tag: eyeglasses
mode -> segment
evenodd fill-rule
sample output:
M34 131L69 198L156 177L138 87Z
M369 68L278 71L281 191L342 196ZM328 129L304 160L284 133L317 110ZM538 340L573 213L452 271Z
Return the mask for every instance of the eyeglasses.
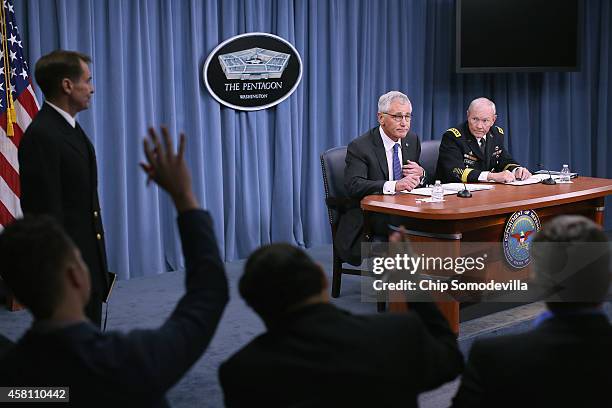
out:
M391 117L394 121L399 123L403 119L405 119L407 123L408 122L411 120L411 114L404 115L392 114L384 112L383 113Z
M475 125L477 125L481 121L484 126L488 126L488 125L493 123L493 120L489 118L483 119L481 119L477 117L470 117L469 120Z

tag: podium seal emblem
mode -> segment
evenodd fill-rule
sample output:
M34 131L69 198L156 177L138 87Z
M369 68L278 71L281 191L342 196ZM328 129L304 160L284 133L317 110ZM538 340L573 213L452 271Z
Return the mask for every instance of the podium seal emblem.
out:
M536 212L532 210L522 210L512 214L507 221L504 231L502 243L505 257L509 265L517 269L525 268L530 262L530 245L535 233L540 230L541 224Z

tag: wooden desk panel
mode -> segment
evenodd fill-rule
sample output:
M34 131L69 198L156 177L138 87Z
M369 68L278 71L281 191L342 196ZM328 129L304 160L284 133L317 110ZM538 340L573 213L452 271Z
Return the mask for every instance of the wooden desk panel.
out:
M397 215L405 217L404 226L415 234L409 236L412 242L456 242L456 253L460 253L460 242L498 242L501 252L501 243L506 222L509 216L516 211L530 209L535 210L542 224L561 214L581 214L602 225L604 220L604 202L605 196L612 194L612 180L586 177L578 177L570 184L559 184L551 186L540 184L517 186L495 184L493 190L474 192L472 198L460 198L453 195L447 195L442 203L417 203L415 199L423 197L409 194L367 196L361 202L361 207L364 212L366 227L369 213L381 213ZM501 277L528 278L530 271L530 266L518 271L508 266L501 254L500 259L493 263L487 271L487 279L494 274L497 278ZM437 303L456 333L459 329L459 306L457 302ZM406 304L395 295L390 300L389 310L394 311L406 311Z
M514 186L499 184L493 184L494 190L474 192L472 198L460 198L453 195L445 195L445 202L437 203L417 203L415 199L423 197L410 194L384 195L374 195L365 197L361 202L361 208L365 211L400 215L415 218L434 220L451 220L470 219L492 215L506 214L521 210L550 207L592 199L601 198L612 193L612 180L586 177L579 177L574 179L572 184L559 184L551 186L540 184L521 186Z

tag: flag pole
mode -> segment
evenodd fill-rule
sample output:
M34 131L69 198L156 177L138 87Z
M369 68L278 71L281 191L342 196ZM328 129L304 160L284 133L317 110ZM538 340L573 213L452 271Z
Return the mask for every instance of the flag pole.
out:
M14 101L12 96L10 79L11 71L8 46L6 12L3 4L0 8L0 17L2 24L2 39L3 61L5 77L5 87L7 106L7 110L6 114L7 120L7 124L6 133L8 137L14 137L14 129L13 125L16 121L16 114L14 106Z

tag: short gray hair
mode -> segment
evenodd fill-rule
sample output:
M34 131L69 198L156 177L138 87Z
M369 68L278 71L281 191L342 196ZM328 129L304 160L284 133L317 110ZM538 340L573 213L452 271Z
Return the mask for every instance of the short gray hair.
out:
M378 112L387 113L390 107L390 105L394 100L398 100L402 103L408 104L412 111L412 106L410 100L406 95L401 92L397 91L391 91L382 95L381 95L378 101Z
M494 103L490 100L484 97L480 97L473 100L470 104L468 108L468 112L469 112L475 107L478 105L487 105L492 108L494 116L495 114L496 116L496 107Z

